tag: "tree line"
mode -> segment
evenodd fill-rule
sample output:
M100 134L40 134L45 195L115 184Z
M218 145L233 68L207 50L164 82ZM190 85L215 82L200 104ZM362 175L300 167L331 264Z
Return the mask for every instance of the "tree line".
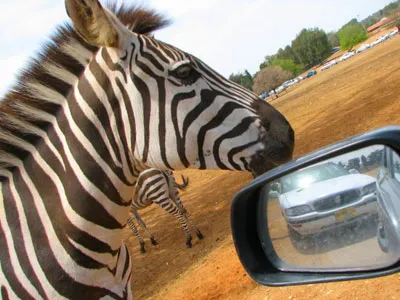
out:
M376 150L372 152L367 156L363 155L360 157L356 157L348 160L347 163L342 162L338 162L338 165L343 168L347 170L356 169L354 170L360 171L359 172L368 170L379 167L381 165L383 154L383 149L379 149L381 150Z
M276 54L266 56L259 66L259 69L253 76L246 70L242 72L234 73L230 75L229 79L258 94L277 88L284 82L299 75L306 70L323 63L331 55L334 48L339 47L343 50L351 50L356 45L366 40L368 36L366 29L369 23L377 21L374 14L360 22L356 19L351 20L340 28L337 32L331 32L327 33L319 28L305 28L300 31L290 45L279 49ZM377 12L380 16L392 15L395 11L400 11L400 0L398 0L384 7L381 11Z

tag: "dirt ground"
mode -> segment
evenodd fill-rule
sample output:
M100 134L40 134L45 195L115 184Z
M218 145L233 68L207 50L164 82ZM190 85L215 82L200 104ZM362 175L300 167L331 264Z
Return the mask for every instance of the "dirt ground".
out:
M151 246L146 238L147 254L139 254L138 242L127 228L124 236L133 256L133 292L136 299L264 299L268 300L283 299L361 299L365 300L380 299L400 299L400 274L373 279L345 282L287 287L263 287L251 280L242 267L236 255L230 231L230 202L236 191L252 180L250 175L244 172L202 171L188 170L180 173L189 176L190 184L186 191L181 193L181 197L192 217L205 236L204 240L199 241L195 236L192 249L185 249L185 236L177 221L155 205L141 214L159 242L159 246ZM400 35L373 48L302 82L271 103L288 118L296 132L296 157L350 136L388 125L400 124Z

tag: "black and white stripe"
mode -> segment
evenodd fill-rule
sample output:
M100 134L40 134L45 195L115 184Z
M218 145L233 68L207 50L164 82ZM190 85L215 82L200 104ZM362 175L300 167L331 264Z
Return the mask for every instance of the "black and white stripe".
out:
M0 287L2 298L43 299L77 298L82 299L103 298L122 299L131 298L131 263L128 251L122 240L122 233L127 223L133 188L140 173L150 167L162 169L179 169L183 168L253 170L253 165L261 160L273 165L290 158L293 148L293 130L281 114L249 92L223 78L196 58L173 47L148 37L151 32L168 24L166 20L155 12L129 7L104 9L97 0L65 0L68 13L74 25L60 27L43 50L20 75L17 83L0 102Z
M132 214L141 226L149 236L152 243L154 246L154 237L147 229L137 212L139 210L147 207L154 203L176 218L180 223L186 236L186 248L192 248L192 237L189 226L191 227L199 239L203 239L203 235L190 218L189 214L183 205L180 198L178 189L182 189L186 187L189 182L184 180L184 185L178 185L171 171L163 171L152 168L142 172L139 177L135 188L134 195L132 200L131 209ZM141 246L141 252L144 253L144 243L133 221L132 217L129 217L128 224L135 235L138 239Z

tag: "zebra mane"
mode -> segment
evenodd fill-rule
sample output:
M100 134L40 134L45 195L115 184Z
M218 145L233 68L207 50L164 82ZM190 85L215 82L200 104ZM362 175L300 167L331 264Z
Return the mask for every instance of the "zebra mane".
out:
M55 32L37 55L28 62L27 67L20 72L15 83L0 101L0 170L9 165L5 161L9 161L2 153L10 153L21 159L31 152L28 150L45 133L45 129L71 90L72 86L81 75L92 58L99 48L90 45L81 38L70 24L58 25ZM114 5L106 5L119 18L121 22L134 32L140 34L149 34L170 24L165 17L153 10L149 10L130 5L122 5L118 7Z

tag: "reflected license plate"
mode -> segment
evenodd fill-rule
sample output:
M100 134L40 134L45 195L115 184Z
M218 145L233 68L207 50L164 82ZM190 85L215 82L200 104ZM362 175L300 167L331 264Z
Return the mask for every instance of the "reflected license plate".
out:
M343 221L345 218L352 217L356 216L357 214L356 208L352 207L350 207L338 211L334 213L337 222L338 221Z

